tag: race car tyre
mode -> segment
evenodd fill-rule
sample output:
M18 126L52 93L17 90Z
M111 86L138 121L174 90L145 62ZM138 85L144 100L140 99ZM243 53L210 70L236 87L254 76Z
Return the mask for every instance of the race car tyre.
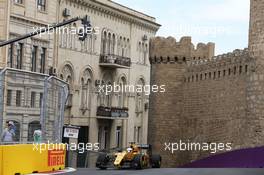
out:
M152 155L151 161L152 165L152 168L160 168L161 166L161 160L162 160L160 155Z
M133 168L138 170L143 168L143 156L139 154L138 156L137 154L132 162L132 164Z
M103 153L100 153L97 159L96 163L96 167L102 170L106 170L107 168L107 154Z

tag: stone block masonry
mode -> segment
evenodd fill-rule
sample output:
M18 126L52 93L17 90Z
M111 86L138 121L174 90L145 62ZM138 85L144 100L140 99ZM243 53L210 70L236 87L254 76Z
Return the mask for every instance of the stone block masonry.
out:
M249 38L249 44L248 49L240 50L236 50L231 53L221 55L214 57L214 43L205 44L201 43L195 48L191 41L191 37L183 37L178 43L173 37L165 38L159 37L152 39L150 47L151 75L151 83L157 85L166 85L166 93L159 93L151 94L150 100L149 129L148 142L153 145L154 152L161 153L163 160L163 166L168 167L176 167L211 155L210 151L178 151L173 154L169 151L165 151L165 143L173 143L181 141L195 143L232 143L232 150L260 146L264 146L264 49L263 45L264 41L264 1L260 0L251 0L251 14Z
M251 127L248 124L248 117L247 108L248 110L249 89L248 85L251 73L254 69L254 59L250 57L247 49L243 50L235 50L234 52L210 58L207 50L203 53L199 53L202 57L197 59L195 53L181 53L180 56L174 55L172 58L173 53L168 52L160 54L152 50L153 57L151 58L152 66L152 84L161 85L166 85L166 93L151 94L151 104L149 128L149 142L154 145L154 150L163 154L164 165L171 167L178 166L200 158L208 156L209 153L205 151L183 152L179 152L172 154L164 150L164 143L173 143L181 141L196 143L232 143L232 149L248 147L251 145L246 140ZM158 38L158 43L163 43L170 42L172 38ZM156 44L154 39L151 46ZM164 55L159 57L154 55Z

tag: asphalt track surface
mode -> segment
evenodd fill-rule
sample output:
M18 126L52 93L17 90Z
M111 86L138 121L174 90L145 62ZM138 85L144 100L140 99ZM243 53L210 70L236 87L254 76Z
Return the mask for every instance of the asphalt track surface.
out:
M108 170L88 169L79 169L75 172L69 174L74 175L264 175L264 169L156 169L136 170Z

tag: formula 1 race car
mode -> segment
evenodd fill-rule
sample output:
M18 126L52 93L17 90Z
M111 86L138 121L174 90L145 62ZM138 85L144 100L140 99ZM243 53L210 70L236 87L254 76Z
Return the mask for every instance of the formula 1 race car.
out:
M161 166L161 156L159 155L152 155L152 150L151 145L143 145L145 144L138 145L134 143L131 143L129 147L125 150L114 153L108 153L110 154L104 153L100 153L97 159L96 163L96 167L100 169L104 170L108 168L115 168L120 169L129 168L134 169L155 168L160 168Z

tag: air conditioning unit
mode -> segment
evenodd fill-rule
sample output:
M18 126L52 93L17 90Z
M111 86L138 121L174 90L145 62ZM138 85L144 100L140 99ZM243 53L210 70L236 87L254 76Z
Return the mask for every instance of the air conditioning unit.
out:
M142 39L143 41L147 41L148 40L148 36L146 35L144 35Z
M70 9L66 8L63 10L63 15L64 17L68 17L71 16L71 12Z
M49 75L52 76L56 76L56 69L54 67L50 67L49 70Z

